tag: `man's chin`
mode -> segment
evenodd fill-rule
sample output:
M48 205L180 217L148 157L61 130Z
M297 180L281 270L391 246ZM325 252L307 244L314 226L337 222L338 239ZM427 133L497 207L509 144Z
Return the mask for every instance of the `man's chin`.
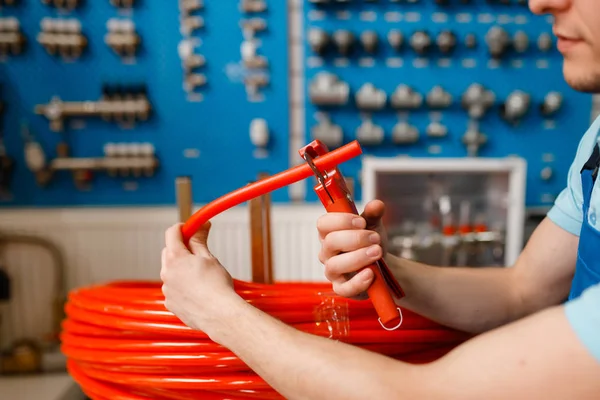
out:
M577 91L585 93L600 93L600 72L596 70L592 70L585 66L593 65L593 63L582 63L580 62L576 63L573 61L565 59L563 66L563 74L565 80L570 87Z

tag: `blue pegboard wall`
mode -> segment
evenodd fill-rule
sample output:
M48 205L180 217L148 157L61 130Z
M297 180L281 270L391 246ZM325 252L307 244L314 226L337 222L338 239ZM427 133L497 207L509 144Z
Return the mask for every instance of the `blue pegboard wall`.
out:
M562 75L562 57L555 47L551 21L547 16L535 16L528 10L526 2L473 0L468 2L423 0L395 2L384 0L377 2L368 1L304 3L304 28L309 40L305 40L307 95L306 123L309 130L319 125L324 115L329 123L342 129L344 142L357 138L356 129L366 120L380 127L385 135L383 142L365 147L368 153L379 156L409 155L417 157L466 157L468 153L462 139L469 125L468 113L461 105L461 97L472 83L479 83L494 94L495 102L478 122L479 131L487 136L487 141L478 151L479 157L502 157L515 154L524 157L528 162L527 206L548 206L566 184L567 170L574 156L578 142L589 125L591 108L591 96L573 91L565 82ZM345 104L316 104L310 101L309 84L325 71L333 74L350 90ZM509 123L499 115L507 96L516 90L530 94L530 106L526 115L516 123ZM374 111L366 111L357 106L355 96L366 82L386 94L385 107ZM396 109L391 105L391 97L399 84L407 84L423 98L419 108L406 110ZM493 60L485 37L492 28L500 28L507 34L506 51ZM453 97L450 107L434 110L426 104L426 95L438 84ZM419 132L418 141L407 143L396 143L393 139L394 125L403 120ZM539 107L546 95L554 91L562 94L563 102L558 112L550 116L541 115ZM442 31L452 32L457 43L451 53L444 54L436 42ZM427 50L418 55L411 44L411 38L418 30L432 41ZM360 39L366 30L377 34L378 49L371 54ZM438 121L448 129L444 137L428 137L427 128L431 121ZM360 162L352 160L343 167L346 175L359 179ZM528 49L517 53L514 39L524 33L528 39ZM399 31L404 40L398 49L390 44L389 37L391 31ZM353 44L346 55L340 44L346 42ZM551 46L546 49L543 40L552 38ZM325 137L334 138L330 128ZM542 35L542 50L537 46ZM469 45L474 38L475 46Z
M110 4L109 0L88 0L68 13L34 0L19 0L17 5L1 9L1 17L15 16L19 21L27 41L23 54L6 56L0 66L1 97L6 103L5 127L7 151L16 159L11 198L1 204L25 206L173 204L175 200L174 179L179 175L193 176L195 201L205 202L256 179L260 172L275 173L288 167L287 64L287 13L285 2L270 2L266 12L243 14L235 1L206 1L203 8L190 15L202 17L205 27L194 30L188 37L198 45L193 52L206 58L205 66L193 70L206 76L206 84L189 94L183 88L184 72L180 55L185 37L181 31L179 2L156 0L137 0L131 10L122 10ZM70 146L73 157L102 156L105 143L153 143L160 166L153 177L137 179L130 177L112 178L103 172L96 173L88 190L78 190L69 172L60 172L43 188L38 186L24 162L21 126L27 123L31 133L43 146L49 159L55 157L57 144L64 140ZM145 85L153 111L149 120L128 128L96 118L67 119L63 133L52 132L47 118L33 113L36 105L48 103L54 95L65 101L98 100L104 85ZM58 56L50 56L36 40L43 17L58 17L78 19L89 44L80 58L65 62ZM251 17L263 17L267 22L266 31L255 34L260 41L256 54L266 56L269 83L250 99L242 81L248 72L242 65L240 47L244 39L240 21ZM140 50L135 59L124 62L104 42L108 20L118 17L133 21L141 40ZM255 118L266 118L271 136L267 154L257 157L248 132L250 121ZM288 198L284 190L274 194L277 201Z
M174 177L185 174L193 176L195 202L207 202L256 178L260 172L275 173L290 167L290 71L290 67L302 67L305 117L304 135L307 143L323 115L342 130L344 143L356 138L356 128L367 118L382 128L385 136L383 143L363 146L366 153L383 156L465 157L468 153L462 141L469 119L459 100L471 83L479 83L494 93L495 102L479 121L478 128L488 138L477 156L494 157L517 154L528 160L528 206L548 205L565 184L567 171L581 136L590 122L591 96L574 92L562 79L562 58L553 45L546 51L539 50L537 41L541 34L551 34L551 22L545 17L533 16L523 4L474 0L467 4L454 0L443 6L432 0L393 2L389 0L314 3L310 1L289 1L302 7L289 9L285 1L265 1L266 11L242 13L240 3L259 6L261 2L205 1L203 8L190 14L201 17L205 25L186 36L181 30L182 13L177 2L138 0L130 11L117 8L107 0L87 1L68 13L38 0L18 0L16 5L0 8L0 18L16 17L27 40L22 54L5 56L0 63L0 97L6 104L4 127L7 152L17 160L11 195L0 202L3 206L135 205L174 204ZM95 174L88 190L77 189L69 172L58 172L45 187L39 187L24 162L22 130L24 125L42 145L48 158L55 157L58 142L68 143L72 157L101 157L106 143L153 143L160 166L152 178L111 177L102 172ZM104 85L144 86L153 111L150 119L126 128L98 118L67 118L64 132L52 132L48 119L34 113L36 105L48 103L54 95L65 101L98 100ZM36 39L44 17L78 19L89 43L80 58L65 61L59 56L50 56ZM120 58L104 42L110 18L132 20L142 42L134 60ZM348 101L343 105L320 106L311 102L309 87L318 73L328 70L349 86ZM241 45L249 36L241 31L241 20L263 18L267 30L256 33L258 54L268 62L268 67L250 70L241 64ZM491 27L503 27L511 41L519 30L529 37L529 49L518 55L509 44L507 52L499 61L491 61L485 37ZM203 55L207 63L193 71L205 75L207 83L188 94L183 86L185 75L181 57L189 39L198 44L193 53ZM498 115L503 102L514 89L531 94L531 106L525 117L517 124L509 124ZM356 107L355 94L367 82L384 91L387 97L384 109L367 112ZM399 84L407 84L423 97L423 104L414 110L395 110L389 100ZM249 138L249 124L254 118L266 119L271 137L266 153L258 151ZM451 106L431 112L424 99L428 92L438 84L453 96ZM415 143L395 143L392 139L393 128L400 119L417 128L419 136ZM538 106L547 93L557 91L563 96L563 104L555 115L543 117ZM449 55L441 54L436 44L436 36L445 29L456 35L456 49ZM417 31L427 32L433 40L429 50L419 56L410 46L411 35ZM341 54L332 34L342 28L355 35L350 54ZM249 96L243 80L266 73L268 84L258 90L259 96ZM361 46L360 37L364 31L374 31L380 41L376 53L370 54ZM290 66L288 52L298 33L303 47L302 65ZM314 28L321 28L331 40L321 55L314 51ZM446 137L429 137L425 131L432 120L440 121L448 130ZM361 160L352 160L343 166L344 174L358 181ZM387 40L390 30L402 32L404 43L397 52ZM287 190L274 192L274 201L289 201ZM300 23L302 32L289 32L293 17ZM540 175L547 166L553 175L545 181ZM477 44L470 49L465 43L470 34ZM316 199L307 182L307 200Z

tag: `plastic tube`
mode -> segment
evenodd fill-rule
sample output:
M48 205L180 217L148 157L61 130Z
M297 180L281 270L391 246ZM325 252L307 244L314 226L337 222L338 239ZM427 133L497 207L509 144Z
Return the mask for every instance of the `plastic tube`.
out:
M208 221L213 217L239 204L252 199L307 178L315 175L307 164L301 164L275 175L268 177L250 185L239 189L221 197L205 206L192 215L192 217L182 226L182 233L185 243ZM321 157L315 159L314 164L321 170L329 169L336 166L357 156L362 153L361 147L357 141L353 141L348 144L334 150Z
M232 352L209 339L203 332L191 330L164 308L160 282L115 282L78 289L70 292L61 336L63 353L67 356L69 372L91 399L119 399L123 400L200 398L207 399L277 399L282 398ZM375 318L376 314L370 301L358 301L342 298L331 294L329 284L314 283L281 283L266 285L237 281L235 289L242 298L271 315L306 333L337 340L398 359L414 363L424 363L437 359L468 338L469 335L446 328L409 311L405 311L403 329L396 331L382 331Z

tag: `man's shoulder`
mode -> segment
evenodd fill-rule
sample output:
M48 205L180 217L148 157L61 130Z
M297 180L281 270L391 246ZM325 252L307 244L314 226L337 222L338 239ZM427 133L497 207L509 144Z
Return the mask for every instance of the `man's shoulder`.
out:
M581 139L579 144L575 158L575 162L578 162L582 168L592 153L595 146L598 140L600 133L600 114L594 120L590 126Z
M549 211L548 216L552 221L565 230L575 235L579 235L583 218L583 196L580 175L581 170L592 154L600 133L600 115L595 119L581 138L568 173L567 184L565 188L558 196L552 209ZM596 194L591 201L600 206L600 195Z
M590 200L590 207L587 219L589 224L599 231L600 231L600 218L598 218L600 209L600 180L597 180L594 184ZM590 158L598 142L598 138L600 137L600 124L595 130L590 133L588 141L585 145L585 151L582 151L583 155L581 158L583 159L582 167ZM600 117L596 119L595 124L600 118Z

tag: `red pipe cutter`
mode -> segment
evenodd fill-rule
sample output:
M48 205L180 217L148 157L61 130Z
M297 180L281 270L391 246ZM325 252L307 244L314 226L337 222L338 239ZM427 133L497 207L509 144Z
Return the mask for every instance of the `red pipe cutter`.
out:
M314 159L329 152L325 144L317 139L299 150L300 156L306 161L313 171L317 180L314 190L327 211L331 212L352 213L358 215L357 209L343 176L337 167L322 172L314 165ZM400 308L396 305L392 296L400 299L406 295L386 264L383 258L366 267L371 269L374 274L374 279L367 292L379 317L379 322L385 330L396 330L402 323L402 314ZM385 326L397 320L396 324L392 329Z

